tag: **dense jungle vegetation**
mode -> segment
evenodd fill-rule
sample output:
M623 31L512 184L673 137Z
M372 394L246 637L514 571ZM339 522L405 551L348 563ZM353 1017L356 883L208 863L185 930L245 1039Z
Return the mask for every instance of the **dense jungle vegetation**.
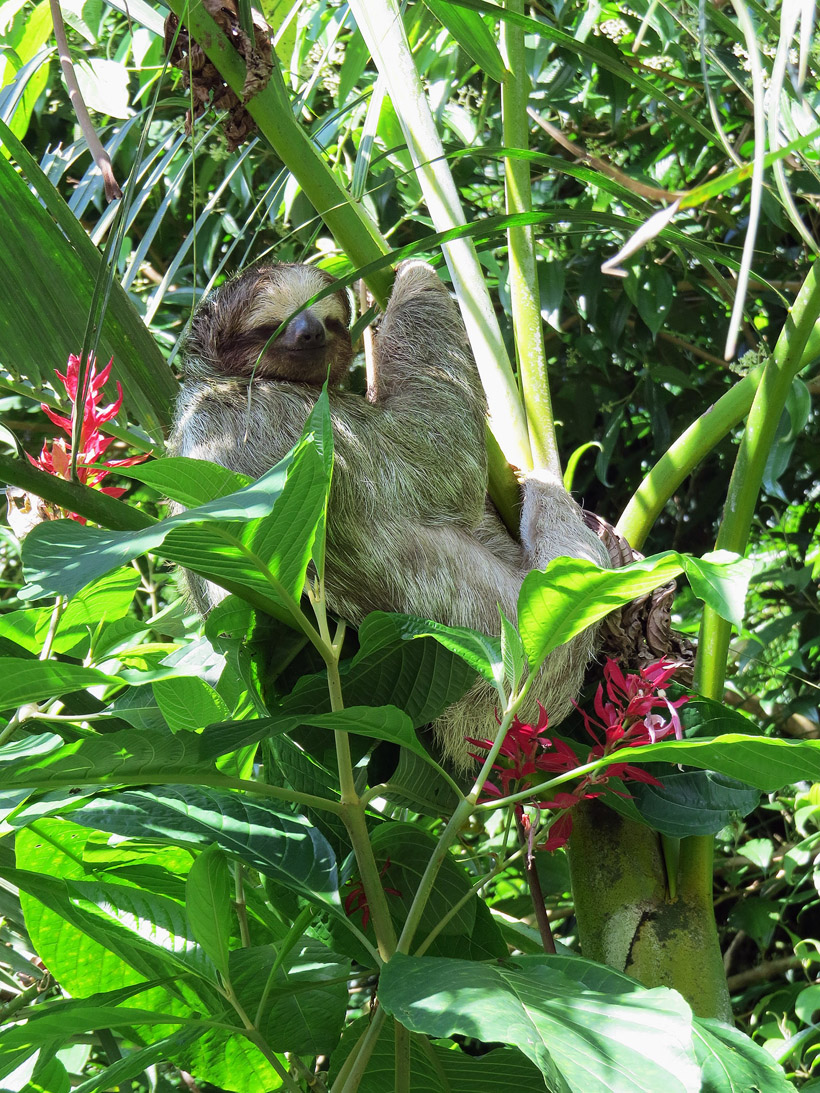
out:
M349 0L204 0L4 0L0 5L0 473L10 500L0 550L0 1089L40 1093L197 1090L430 1093L492 1091L728 1093L820 1090L819 420L820 62L811 0L640 0L630 6L573 0ZM389 298L395 264L412 256L432 262L459 300L489 400L490 493L510 528L517 529L515 469L559 469L575 496L647 558L610 571L566 559L524 581L516 626L499 619L499 638L376 612L355 633L328 617L324 599L324 523L333 464L327 400L319 399L298 447L255 486L219 467L165 458L185 327L197 303L232 274L260 261L315 263L341 279L357 302L350 390L365 392L369 322ZM558 726L521 724L521 696L545 655L615 609L615 637L592 670L578 711ZM438 763L427 726L479 676L496 688L499 735L479 745L469 779ZM195 570L231 592L203 623L181 592L177 565ZM663 627L668 608L674 630L698 645L693 675L684 644ZM656 591L676 579L674 602ZM169 497L188 512L168 518Z

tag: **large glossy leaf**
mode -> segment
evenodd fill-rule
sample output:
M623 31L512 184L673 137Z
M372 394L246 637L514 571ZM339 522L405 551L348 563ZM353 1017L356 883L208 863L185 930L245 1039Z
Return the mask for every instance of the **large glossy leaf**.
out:
M715 771L765 792L770 792L801 780L820 780L820 740L795 741L728 734L713 740L660 741L659 743L628 749L629 762L654 762L675 763ZM615 755L623 759L623 751Z
M70 815L73 822L128 837L146 837L184 845L204 847L214 843L258 870L313 901L318 900L336 909L340 907L336 861L328 842L305 818L250 799L247 795L193 786L163 786L152 793L137 791L119 793L84 804Z
M230 978L245 1012L256 1014L261 1004L259 1027L267 1043L276 1051L287 1051L310 1055L330 1053L337 1044L343 1025L348 997L347 978L350 973L350 961L332 952L315 940L305 937L298 942L273 972L278 953L273 946L265 946L235 950L230 956Z
M549 1093L541 1072L520 1052L511 1048L498 1048L478 1057L418 1035L410 1035L410 1080L409 1093L527 1093ZM395 1075L395 1052L394 1021L388 1020L384 1026L359 1088L360 1093L383 1093L392 1088ZM346 1028L338 1052L333 1054L330 1075L332 1080L359 1038L366 1029L370 1019L364 1016Z
M227 859L223 851L216 845L211 845L198 855L189 871L186 883L185 910L193 935L213 962L214 966L224 975L228 972L229 945L233 912L231 876Z
M12 153L23 173L17 173L7 155L0 156L0 200L7 220L0 238L0 268L14 275L4 277L0 305L0 341L3 347L2 362L14 375L45 383L54 381L54 368L64 369L69 354L80 352L96 279L103 259L61 196L8 128L0 121L0 139ZM102 361L114 357L114 375L122 381L129 413L160 442L179 387L128 295L115 282L102 331L99 354ZM59 300L59 306L43 306L44 301ZM37 191L33 195L26 181Z
M380 984L380 1004L412 1031L435 1037L462 1035L514 1045L540 1069L548 1087L580 1093L686 1093L701 1093L700 1070L694 1056L691 1012L681 996L665 988L644 990L632 983L615 992L580 986L565 961L560 971L548 958L524 957L488 966L457 960L395 955L383 968Z
M701 1093L793 1093L794 1087L787 1079L781 1068L768 1052L738 1030L715 1020L702 1019L697 1021L695 1027L695 1046L698 1060L702 1068L703 1083Z
M615 570L604 570L590 562L578 559L558 558L543 571L532 571L524 580L519 597L518 612L519 627L532 669L540 665L548 653L611 611L675 578L684 569L695 592L722 616L739 625L738 601L742 602L750 574L749 563L725 552L695 560L674 551L668 551Z
M108 675L96 669L53 661L45 661L0 657L0 710L32 702L39 702L87 687L121 685L122 681L116 677Z
M661 787L630 782L629 789L633 804L644 821L657 831L673 837L715 834L733 820L746 815L755 809L760 799L760 791L735 780L709 771L682 771L654 764L642 764L644 768L662 782ZM608 801L617 809L617 800Z
M462 658L446 649L435 639L414 636L404 630L401 616L376 612L366 617L359 629L360 649L350 663L343 666L342 677L343 696L347 705L395 706L404 711L416 727L430 723L449 705L461 698L475 679L475 672ZM288 715L329 708L326 676L305 677L282 704L282 711Z
M30 576L26 594L31 598L52 594L72 595L95 578L151 549L252 598L271 613L292 621L300 616L298 602L317 522L323 509L326 489L321 460L310 440L305 441L260 479L245 488L135 532L111 532L66 521L42 523L28 536L24 545L24 563Z

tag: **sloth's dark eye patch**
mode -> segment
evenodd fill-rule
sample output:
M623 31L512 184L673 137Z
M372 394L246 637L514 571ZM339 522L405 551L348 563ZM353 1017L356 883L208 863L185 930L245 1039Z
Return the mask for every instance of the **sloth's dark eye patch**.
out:
M279 329L281 323L272 323L267 323L254 329L254 338L259 340L266 341L270 340L276 333Z
M347 326L340 320L333 318L328 318L324 320L326 329L336 334L347 334L348 330Z

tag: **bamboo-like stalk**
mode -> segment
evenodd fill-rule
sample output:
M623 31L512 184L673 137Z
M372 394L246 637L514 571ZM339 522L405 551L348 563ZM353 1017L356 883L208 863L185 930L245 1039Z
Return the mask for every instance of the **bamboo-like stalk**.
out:
M745 552L766 464L792 382L806 360L806 348L816 323L820 320L820 276L816 262L811 268L790 312L770 358L765 367L753 401L729 485L723 516L715 547L741 554ZM696 686L703 695L719 700L722 696L731 625L705 606L699 642L699 652L696 667Z
M342 187L294 116L291 102L278 66L274 63L270 79L266 86L246 104L260 131L298 181L305 194L354 265L364 266L389 252L390 248L369 215ZM246 73L244 61L202 6L189 5L186 0L169 0L168 6L181 19L230 87L241 97ZM380 305L386 304L392 282L392 273L388 268L375 272L368 283Z
M562 473L555 434L540 306L540 297L532 225L512 226L507 229L511 309L520 380L533 459L536 465L551 470L557 477ZM527 111L530 83L526 67L523 27L502 20L500 45L507 72L501 88L503 136L505 148L528 150L528 116ZM505 196L507 213L530 212L532 207L530 168L527 159L508 157L505 161ZM506 9L523 15L524 0L507 0Z
M411 52L396 0L351 0L351 9L385 83L403 131L427 205L438 232L466 223L458 193ZM491 428L508 462L522 469L532 468L532 458L523 407L498 323L473 243L466 238L445 244L443 250L488 400Z
M640 550L665 504L697 465L733 427L739 423L748 413L763 373L763 366L759 365L752 370L701 415L678 437L645 477L627 504L616 526L616 530L627 539L633 548Z
M142 511L88 486L68 481L37 469L26 461L0 454L0 480L9 483L69 512L74 512L106 528L119 531L144 529L156 521Z

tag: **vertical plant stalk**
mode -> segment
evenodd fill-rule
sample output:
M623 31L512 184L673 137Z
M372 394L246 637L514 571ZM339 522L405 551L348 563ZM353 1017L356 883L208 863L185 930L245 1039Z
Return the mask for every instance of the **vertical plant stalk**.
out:
M701 461L748 413L763 373L763 366L759 365L751 371L699 417L678 437L645 477L627 504L616 526L616 531L625 537L633 548L640 550L664 506L681 484Z
M262 134L296 179L305 194L341 247L356 266L364 266L388 253L390 248L363 207L354 201L340 184L294 116L292 105L279 68L275 63L267 86L249 100L246 106ZM241 99L246 75L246 64L202 5L189 5L187 0L169 0L168 6L186 26L226 82ZM369 286L379 304L386 305L392 282L392 272L383 268L370 277Z
M561 468L555 434L540 306L540 296L532 225L512 226L507 229L510 295L515 343L529 437L535 466L549 470L560 478ZM528 99L530 83L527 71L523 27L502 20L500 46L507 72L501 88L503 133L503 142L506 148L528 151ZM529 161L508 156L505 160L505 196L507 214L530 212L532 208L531 182ZM507 0L506 10L520 14L524 12L524 0Z
M400 123L430 213L437 231L443 231L465 224L465 218L438 132L412 56L396 0L351 0L351 6L359 28L384 81ZM491 429L507 461L521 469L532 469L532 457L524 412L501 332L472 240L462 239L450 242L442 247L488 401Z
M770 359L766 365L754 398L729 484L724 512L715 547L744 554L767 461L792 383L806 360L805 351L815 325L820 319L820 276L816 262L811 268L790 311ZM701 693L718 701L722 697L731 626L711 609L704 607L696 670L696 685Z
M77 120L92 156L102 176L105 196L109 203L122 197L122 192L115 177L111 161L98 136L83 99L76 76L67 40L64 23L58 0L49 0L55 38L58 48L60 63L64 79Z
M557 952L549 921L534 856L530 851L527 834L520 820L516 819L516 824L519 842L523 850L525 874L535 916L545 953L553 954Z
M765 367L754 397L728 488L724 512L715 547L744 555L766 465L792 383L807 359L806 350L820 315L820 275L814 262L792 307L770 358ZM695 685L700 693L717 701L722 700L732 625L705 605L700 631L695 668ZM703 836L682 840L678 881L682 891L702 900L711 895L713 838Z

